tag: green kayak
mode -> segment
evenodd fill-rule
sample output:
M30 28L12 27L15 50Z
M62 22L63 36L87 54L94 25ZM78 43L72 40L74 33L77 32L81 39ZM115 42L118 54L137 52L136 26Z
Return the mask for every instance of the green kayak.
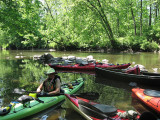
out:
M32 115L42 111L48 108L55 106L57 106L57 105L65 100L65 95L60 95L58 96L42 97L38 97L40 101L43 101L43 103L41 102L36 101L38 100L33 100L29 101L29 105L25 105L19 102L20 103L14 103L14 106L11 102L12 105L11 105L5 108L8 109L10 108L9 113L0 116L0 120L18 120ZM83 78L79 78L75 81L71 82L72 88L66 84L62 85L61 87L67 95L68 94L73 94L79 90L83 84L84 83Z

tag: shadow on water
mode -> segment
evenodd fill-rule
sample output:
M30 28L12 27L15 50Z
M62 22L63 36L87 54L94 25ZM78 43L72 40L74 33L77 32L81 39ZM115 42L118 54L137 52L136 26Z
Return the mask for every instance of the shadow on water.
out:
M55 106L56 107L51 107L43 111L31 116L30 116L22 119L25 120L59 120L59 117L62 116L64 117L65 116L61 114L63 113L65 109L64 110L61 106L64 102L63 100L62 102Z
M140 84L134 83L136 82L131 82L121 81L117 79L115 80L107 78L102 77L98 77L96 76L95 82L101 84L103 84L117 88L125 89L126 90L131 92L132 88L137 87L139 87L143 89L147 89L160 90L160 88L158 87L146 85Z
M131 83L127 82L124 82L116 80L113 80L101 77L96 77L95 82L100 84L104 85L104 84L111 87L122 89L126 91L129 91L131 94L132 90L133 87L129 85ZM147 112L151 112L158 117L160 117L160 115L147 106L142 102L136 98L134 97L132 97L131 101L131 105L135 110L141 114L144 112L149 111ZM139 87L145 89L149 89L160 90L160 88L143 85L136 85ZM118 107L120 104L119 102L119 104Z
M66 112L65 120L84 120L84 118L75 111L72 109L68 108L67 107ZM61 120L60 118L59 120Z
M104 84L102 85L106 84L105 85L117 88L123 89L129 91L131 91L132 87L128 85L130 84L126 82L121 82L117 80L113 80L106 78L100 77L96 77L95 82L100 84Z
M132 105L135 109L137 111L141 114L145 112L151 112L152 113L159 118L160 118L160 115L147 106L142 102L136 98L132 97L132 104L131 102Z
M147 107L146 105L145 105L139 100L135 98L132 98L132 103L131 103L136 110L141 114L146 111L150 111Z

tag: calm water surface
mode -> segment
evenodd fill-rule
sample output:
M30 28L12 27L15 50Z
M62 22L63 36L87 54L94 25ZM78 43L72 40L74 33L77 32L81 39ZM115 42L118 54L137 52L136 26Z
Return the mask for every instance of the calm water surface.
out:
M38 62L33 60L33 56L38 55L42 55L45 53L49 53L56 57L68 56L85 57L91 55L97 60L101 60L105 59L109 60L109 63L117 64L128 63L132 63L132 67L136 64L140 64L145 66L148 71L153 72L155 68L158 68L157 72L159 72L160 64L160 55L157 53L148 53L126 54L128 53L122 54L116 54L98 53L76 52L65 52L33 51L0 51L0 79L1 101L0 106L4 106L8 105L10 101L16 100L20 95L12 94L12 92L15 88L24 89L28 91L34 91L39 85L46 77L44 73L49 67ZM62 81L65 82L72 81L79 77L85 78L85 83L83 88L78 92L90 92L92 91L100 93L100 97L94 101L104 104L113 105L120 109L127 110L136 110L133 104L131 96L131 89L129 86L122 83L115 83L112 81L106 81L101 78L97 78L93 75L76 73L58 73L61 77ZM69 108L65 103L61 107L49 109L39 114L37 114L26 119L38 120L40 119L55 120L63 119L70 120L84 120L81 116Z

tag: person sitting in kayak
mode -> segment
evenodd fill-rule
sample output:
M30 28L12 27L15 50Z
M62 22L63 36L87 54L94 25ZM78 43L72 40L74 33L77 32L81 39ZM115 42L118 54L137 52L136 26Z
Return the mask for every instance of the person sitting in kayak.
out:
M61 87L60 76L56 75L56 73L54 69L52 68L51 68L47 71L46 75L47 73L48 77L37 89L37 93L40 93L43 89L43 91L45 94L46 96L46 94L49 95L59 94L61 91Z

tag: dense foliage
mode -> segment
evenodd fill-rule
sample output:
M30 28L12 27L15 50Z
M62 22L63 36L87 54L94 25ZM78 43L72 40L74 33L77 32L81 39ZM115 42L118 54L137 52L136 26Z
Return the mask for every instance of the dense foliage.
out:
M111 49L126 50L141 51L139 50L147 51L151 51L158 50L160 41L160 16L159 12L160 2L156 0L53 0L1 0L0 3L0 47L3 49L39 49L54 48L60 50L98 50L103 49L107 50Z

